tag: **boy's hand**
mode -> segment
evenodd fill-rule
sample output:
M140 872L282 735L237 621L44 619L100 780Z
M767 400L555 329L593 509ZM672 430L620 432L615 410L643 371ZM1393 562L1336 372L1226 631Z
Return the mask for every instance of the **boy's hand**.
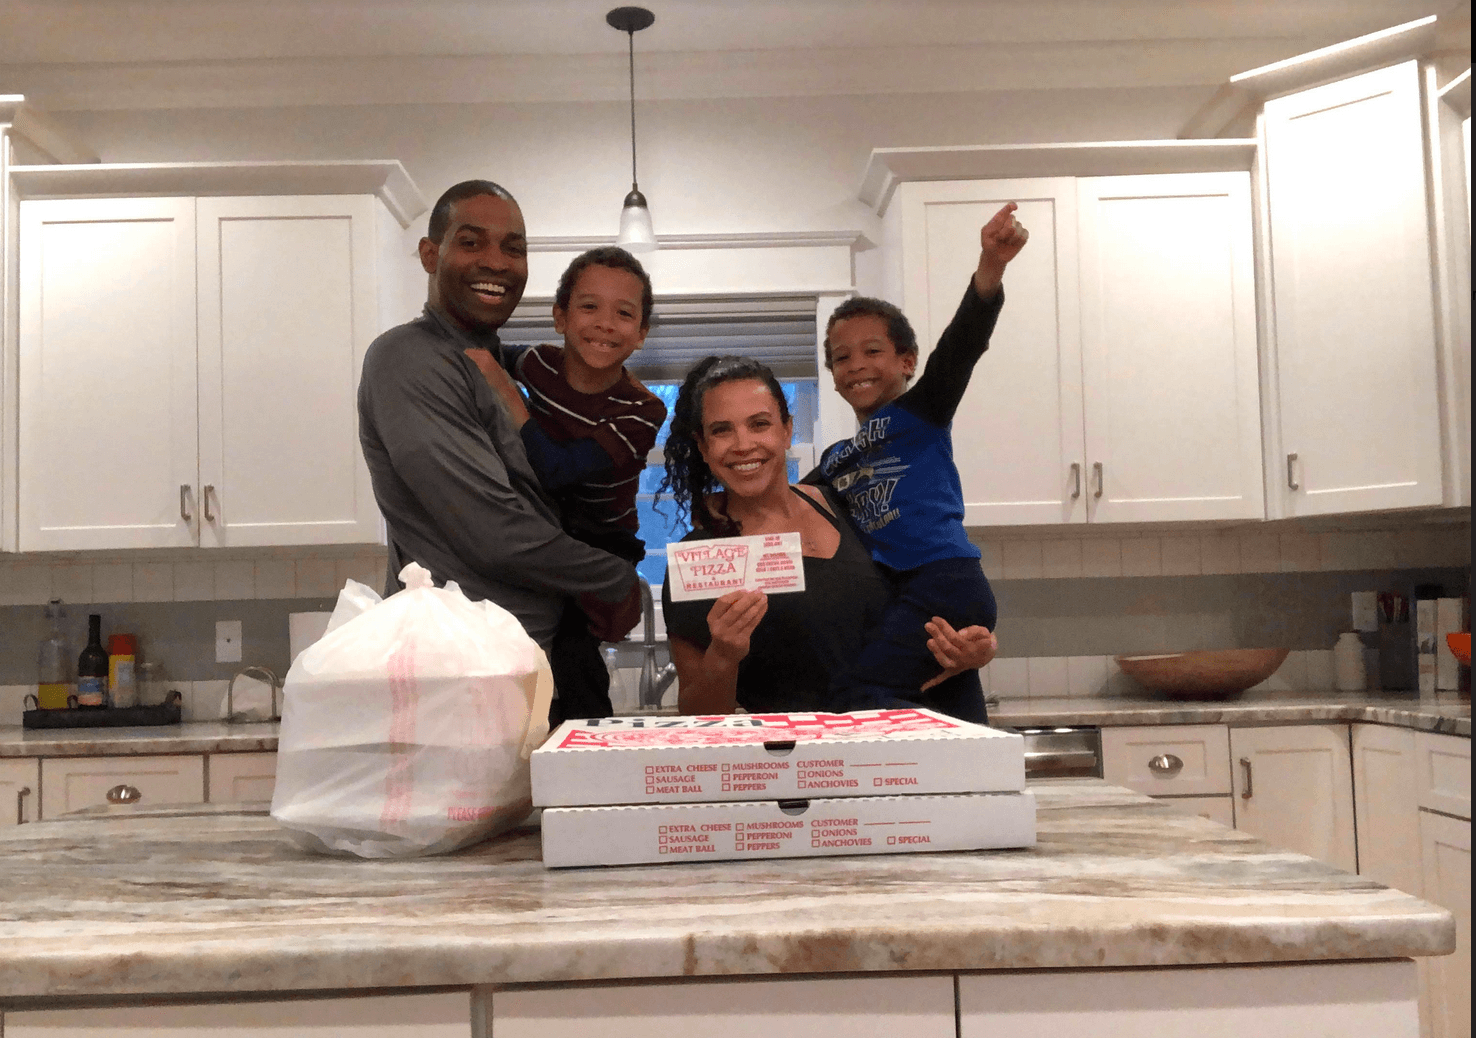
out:
M920 690L924 691L966 670L982 668L992 660L997 650L997 640L992 632L982 626L970 626L956 632L942 617L935 617L924 626L929 636L927 646L944 671L923 685Z
M529 414L520 392L508 374L494 358L489 350L480 348L468 348L463 351L479 369L490 386L503 402L513 417L515 425L518 429L529 420Z
M1005 267L1023 248L1030 234L1015 218L1016 203L1011 202L1002 207L981 230L981 253L978 267L974 275L974 285L979 296L986 299L994 295L1001 284Z

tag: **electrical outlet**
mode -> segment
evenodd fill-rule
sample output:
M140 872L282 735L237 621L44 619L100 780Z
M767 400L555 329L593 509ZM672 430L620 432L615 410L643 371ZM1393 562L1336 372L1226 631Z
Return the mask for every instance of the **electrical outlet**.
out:
M222 620L216 622L216 659L218 663L237 663L242 661L242 620Z

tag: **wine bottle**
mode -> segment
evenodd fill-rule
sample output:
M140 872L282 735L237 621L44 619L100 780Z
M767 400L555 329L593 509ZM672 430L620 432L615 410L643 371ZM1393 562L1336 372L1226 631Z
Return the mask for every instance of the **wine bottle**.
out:
M99 614L89 614L89 640L79 656L77 669L78 681L77 701L79 708L100 709L108 706L108 679L109 657L102 645L100 632L101 618Z

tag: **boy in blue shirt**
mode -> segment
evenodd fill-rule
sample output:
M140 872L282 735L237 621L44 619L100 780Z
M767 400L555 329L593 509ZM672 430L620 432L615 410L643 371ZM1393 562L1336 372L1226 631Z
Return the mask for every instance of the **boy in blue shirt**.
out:
M938 676L940 669L919 632L934 617L943 617L957 630L972 625L995 628L996 608L992 590L964 529L961 482L953 460L950 427L976 361L984 354L1003 302L1002 278L1005 267L1022 250L1029 233L1014 219L1015 203L1008 203L981 230L981 257L960 305L914 387L908 388L919 354L915 333L900 309L881 300L859 297L843 303L828 320L824 357L838 393L854 408L860 427L854 437L826 448L817 470L846 503L851 519L873 559L892 580L892 598L853 668L832 683L833 710L844 711L922 702L966 721L988 721L978 678L951 681L919 699L917 690Z

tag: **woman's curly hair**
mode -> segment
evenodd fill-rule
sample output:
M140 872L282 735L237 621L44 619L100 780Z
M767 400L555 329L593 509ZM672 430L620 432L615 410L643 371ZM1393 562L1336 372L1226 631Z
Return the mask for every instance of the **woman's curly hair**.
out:
M722 489L698 449L702 433L702 401L707 390L726 382L744 380L762 381L777 401L781 421L790 422L790 412L781 386L771 369L761 362L743 356L707 356L689 371L678 394L665 447L665 474L655 496L669 492L676 505L678 522L689 515L693 527L722 537L740 533L738 524L723 513L715 513L708 505L708 494Z

